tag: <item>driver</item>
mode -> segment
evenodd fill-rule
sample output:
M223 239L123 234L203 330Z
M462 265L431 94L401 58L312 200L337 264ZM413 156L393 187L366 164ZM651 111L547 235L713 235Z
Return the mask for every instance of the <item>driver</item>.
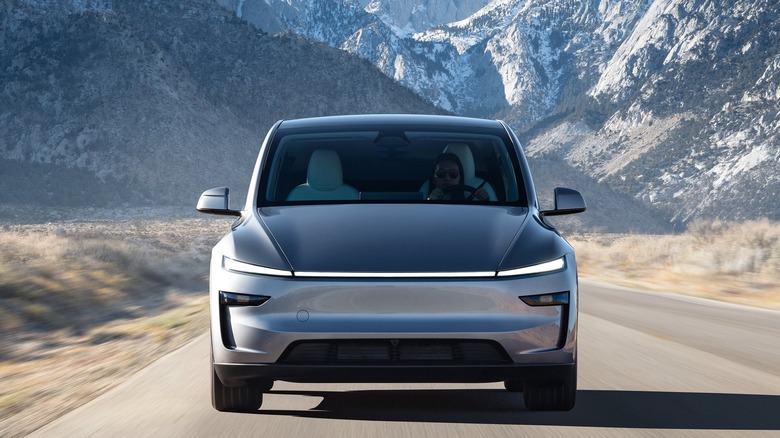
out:
M429 187L433 188L427 198L429 200L470 200L485 201L489 200L489 196L485 189L481 187L475 188L471 194L465 195L463 183L462 179L463 175L463 167L457 155L450 153L444 153L435 158Z

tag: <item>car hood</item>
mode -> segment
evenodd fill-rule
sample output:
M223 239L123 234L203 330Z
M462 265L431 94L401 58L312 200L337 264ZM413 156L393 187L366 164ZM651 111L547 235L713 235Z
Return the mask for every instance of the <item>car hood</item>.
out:
M528 208L468 205L354 204L335 205L267 207L259 210L260 217L295 272L365 273L448 273L496 271L528 215Z

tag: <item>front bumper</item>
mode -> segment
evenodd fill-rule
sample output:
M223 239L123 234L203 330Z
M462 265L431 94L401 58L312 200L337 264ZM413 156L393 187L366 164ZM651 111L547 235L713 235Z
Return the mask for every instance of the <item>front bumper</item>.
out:
M566 372L576 361L577 315L577 279L574 257L568 254L566 271L537 276L478 279L392 280L316 279L284 278L234 273L221 269L221 257L213 257L211 277L211 325L213 364L223 383L262 379L301 381L363 382L402 381L484 382L521 379L552 373L553 377ZM284 363L284 353L296 342L324 343L345 340L369 342L383 339L428 342L492 342L500 346L507 359L504 363L384 363L380 364L328 363ZM220 291L269 296L268 302L256 307L221 307L218 298ZM569 291L569 305L534 307L524 304L520 296L555 293Z
M480 383L504 381L518 381L531 380L538 383L549 381L562 381L572 373L575 363L568 364L539 364L525 365L513 364L507 365L421 366L408 365L400 366L362 366L336 365L330 366L262 364L214 364L214 368L221 382L227 386L242 386L258 380L279 380L302 383Z

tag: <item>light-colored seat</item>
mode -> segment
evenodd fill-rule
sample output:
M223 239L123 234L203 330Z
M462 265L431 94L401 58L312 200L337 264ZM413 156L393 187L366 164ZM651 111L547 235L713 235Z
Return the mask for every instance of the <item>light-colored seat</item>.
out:
M307 172L307 182L296 187L290 192L287 198L288 201L323 200L356 200L360 197L357 189L343 182L342 164L336 151L328 149L314 150L309 160Z
M489 182L486 182L483 178L476 176L474 159L470 148L467 144L459 143L454 143L446 146L442 153L452 153L459 157L462 166L464 174L463 180L465 185L476 188L480 186L487 192L490 201L496 201L497 197L495 191ZM430 192L429 187L429 181L425 180L419 191L427 196ZM470 194L466 192L466 197Z

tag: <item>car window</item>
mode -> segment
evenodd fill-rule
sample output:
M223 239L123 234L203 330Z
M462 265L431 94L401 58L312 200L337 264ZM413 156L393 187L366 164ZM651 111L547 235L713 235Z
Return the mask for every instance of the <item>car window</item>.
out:
M456 154L463 173L461 181L464 196L443 202L473 202L468 196L481 189L484 203L517 205L523 203L525 190L519 173L514 149L503 136L481 133L442 132L419 130L394 130L390 129L334 132L279 133L271 144L264 162L258 193L258 206L344 202L427 202L431 192L436 158L445 153Z

